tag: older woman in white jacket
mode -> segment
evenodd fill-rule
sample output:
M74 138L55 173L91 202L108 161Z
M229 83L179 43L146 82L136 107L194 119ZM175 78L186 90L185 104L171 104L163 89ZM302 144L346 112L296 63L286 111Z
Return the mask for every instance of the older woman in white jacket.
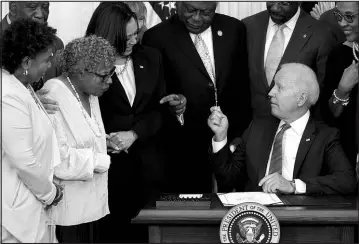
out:
M4 31L0 44L2 56L2 98L1 102L2 114L2 188L2 225L1 238L2 242L27 242L27 243L56 241L49 225L49 221L45 209L61 200L62 196L61 188L53 182L53 168L60 163L60 159L57 141L51 122L32 88L31 84L39 80L51 65L50 60L53 55L51 46L55 39L56 30L48 26L37 23L32 20L19 20L12 23L10 27Z
M45 83L43 89L48 90L47 98L57 101L60 110L54 114L50 115L53 122L59 144L62 163L55 168L55 177L64 187L64 200L51 209L51 218L57 225L56 230L58 242L82 242L87 243L100 241L98 234L99 220L109 213L108 200L108 190L107 186L110 158L107 153L106 135L103 124L98 99L109 87L112 82L110 78L114 71L115 51L109 42L101 37L91 36L76 39L67 44L64 50L58 57L59 65L64 73L60 76L49 80Z

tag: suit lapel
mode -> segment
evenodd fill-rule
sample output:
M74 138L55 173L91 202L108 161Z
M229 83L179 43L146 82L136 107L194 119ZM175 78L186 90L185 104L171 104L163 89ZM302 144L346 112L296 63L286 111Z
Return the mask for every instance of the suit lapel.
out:
M113 82L111 90L112 90L119 95L120 99L122 99L129 107L130 105L130 104L127 96L123 86L116 73L115 72L111 78Z
M300 142L295 161L293 175L293 179L298 177L298 174L304 160L315 138L315 124L313 120L312 116L311 116L304 131Z
M258 183L265 175L266 171L269 157L272 146L280 120L276 119L274 120L269 122L269 124L263 131L262 136L259 140L263 141L263 150L260 154L258 162L259 162L258 169Z
M226 56L227 53L229 53L227 50L228 45L226 45L226 35L230 33L225 33L223 29L215 18L213 21L211 28L212 28L212 32L213 48L214 54L215 68L216 80L217 88L219 92L220 93L223 86L219 85L219 78L221 74L221 71L222 65L226 63L225 60L228 60Z
M259 58L258 56L259 62L260 67L262 67L262 71L261 74L263 77L264 78L260 80L262 81L266 81L261 85L265 85L267 91L269 87L266 76L265 71L264 54L265 50L266 38L269 20L269 16L267 11L265 11L261 17L258 22L258 26L262 26L265 27L254 33L258 33L256 37L255 37L253 41L258 40L259 50L258 49L259 54Z
M9 26L9 25L7 21L7 15L4 15L6 16L2 19L1 24L1 35Z
M178 18L178 16L174 16L173 18L174 24L173 32L174 36L174 40L179 49L183 52L196 67L210 79L209 75L206 70L204 65L194 45L188 31L184 25Z
M149 68L147 64L142 58L141 60L141 53L140 49L138 52L134 53L133 58L133 66L135 77L136 91L135 100L134 98L133 108L137 107L139 103L141 100L142 95L145 88L148 83L146 80L149 80L148 74L149 73L145 71Z
M311 33L309 27L311 27L313 22L312 21L310 16L305 13L301 10L301 12L296 24L289 42L286 48L280 63L278 67L279 68L281 64L286 63L290 59L298 56L298 54L311 37L312 35L312 31Z

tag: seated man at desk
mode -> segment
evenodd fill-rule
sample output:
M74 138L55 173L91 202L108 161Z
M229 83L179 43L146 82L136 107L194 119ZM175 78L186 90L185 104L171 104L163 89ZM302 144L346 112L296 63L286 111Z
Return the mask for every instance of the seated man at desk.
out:
M267 193L300 194L351 194L356 192L356 183L354 171L340 144L338 130L330 127L321 122L315 120L308 109L315 104L319 95L319 88L315 72L303 64L291 63L282 65L275 77L275 85L269 93L272 116L255 118L243 134L238 145L232 153L227 142L227 132L230 122L218 107L212 107L210 116L208 120L208 125L215 134L212 140L212 149L211 156L213 167L218 183L233 187L240 185L244 191L263 191Z

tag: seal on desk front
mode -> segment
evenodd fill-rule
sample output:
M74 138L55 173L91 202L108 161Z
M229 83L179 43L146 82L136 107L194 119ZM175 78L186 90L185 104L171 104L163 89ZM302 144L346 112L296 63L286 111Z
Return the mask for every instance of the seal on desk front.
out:
M266 207L257 203L248 202L237 205L230 209L223 218L221 222L219 234L220 234L220 239L222 243L278 243L280 238L280 228L279 223L275 215Z

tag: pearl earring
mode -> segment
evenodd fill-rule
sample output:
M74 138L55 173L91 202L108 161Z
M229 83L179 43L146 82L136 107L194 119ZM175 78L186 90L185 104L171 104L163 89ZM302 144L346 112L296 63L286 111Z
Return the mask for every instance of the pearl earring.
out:
M26 76L27 74L28 76L28 72L27 69L25 69L23 74Z

